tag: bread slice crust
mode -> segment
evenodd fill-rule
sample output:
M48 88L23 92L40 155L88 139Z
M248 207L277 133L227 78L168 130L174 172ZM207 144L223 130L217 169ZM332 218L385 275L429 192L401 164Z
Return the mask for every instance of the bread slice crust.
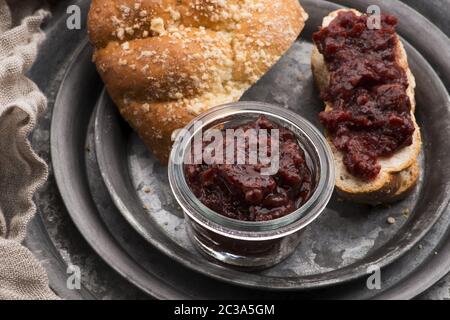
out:
M380 172L374 180L366 181L350 174L343 163L343 153L336 148L332 142L330 136L326 133L327 139L331 147L335 159L336 171L336 189L341 196L355 202L375 205L384 203L388 203L402 199L412 190L420 174L420 168L417 159L421 149L421 140L420 129L416 121L414 114L416 104L414 96L415 80L408 65L406 53L401 41L397 41L397 45L395 49L397 62L405 71L407 76L409 86L406 91L411 103L411 117L415 126L412 144L399 150L390 157L380 157L379 162L381 166ZM319 89L322 90L329 84L330 74L328 68L323 56L314 44L311 59L312 72L316 83ZM354 9L341 9L332 12L323 19L322 27L327 27L334 18L342 11L350 10L357 15L363 14ZM329 111L333 108L331 102L325 102L325 111Z

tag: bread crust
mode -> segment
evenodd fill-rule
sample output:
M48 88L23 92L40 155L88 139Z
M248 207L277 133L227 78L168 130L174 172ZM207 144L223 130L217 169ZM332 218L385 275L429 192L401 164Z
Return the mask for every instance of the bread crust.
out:
M415 105L416 105L414 96L415 80L409 68L406 53L402 44L399 40L396 49L396 55L398 64L404 69L407 75L409 85L406 91L411 103L411 116L415 126L412 145L406 147L399 150L391 157L379 159L381 169L379 174L376 179L368 182L358 178L350 174L345 167L343 163L343 153L336 149L327 133L327 139L331 147L335 159L336 169L336 189L341 196L352 201L360 203L365 203L374 205L393 202L404 198L413 188L419 176L420 170L417 160L421 147L421 140L420 129L414 117ZM329 84L329 72L323 56L314 45L312 53L311 60L312 72L316 83L320 90L324 89ZM357 16L362 14L354 9L341 9L333 12L324 18L322 26L325 27L337 16L340 11L352 10ZM332 109L331 103L325 101L325 112Z
M182 2L175 0L93 0L88 19L89 38L95 49L93 59L110 95L122 114L162 163L167 162L172 143L171 138L173 131L184 126L197 115L214 106L235 101L270 68L293 43L303 28L307 15L296 0L187 0Z

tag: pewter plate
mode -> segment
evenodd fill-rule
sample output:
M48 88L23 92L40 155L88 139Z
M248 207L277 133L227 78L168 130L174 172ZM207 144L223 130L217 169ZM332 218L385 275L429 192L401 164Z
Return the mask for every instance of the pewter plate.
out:
M194 249L187 236L181 210L177 206L168 185L166 168L159 165L152 155L119 116L113 104L104 92L100 98L95 118L95 146L101 174L116 206L126 219L146 240L173 259L192 269L214 278L244 286L275 289L298 289L313 288L345 282L365 275L369 266L374 265L382 267L392 262L414 246L432 226L441 214L449 200L450 172L447 166L442 165L449 156L447 144L450 121L449 101L448 94L437 76L422 56L405 41L411 68L417 79L416 99L418 120L422 130L424 145L420 160L422 172L418 186L408 198L391 206L374 208L345 202L334 196L326 210L319 219L306 229L302 242L294 254L279 265L257 273L248 273L221 266L207 260ZM318 126L317 114L323 107L313 83L310 68L311 34L316 30L324 15L337 7L324 1L302 1L310 17L301 37L274 67L243 96L242 100L254 100L274 103L291 108ZM396 222L393 226L385 223L388 217L396 218Z

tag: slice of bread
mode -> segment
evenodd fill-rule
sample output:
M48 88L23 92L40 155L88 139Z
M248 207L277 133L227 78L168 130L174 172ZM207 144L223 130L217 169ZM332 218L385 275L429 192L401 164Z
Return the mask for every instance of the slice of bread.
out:
M163 164L167 163L172 146L172 135L175 130L182 128L197 116L215 106L238 101L245 91L266 73L291 46L303 29L308 16L297 0L231 0L225 1L209 0L92 0L88 18L89 39L95 48L93 59L109 94L124 117Z
M336 187L339 194L345 198L357 202L375 205L395 201L400 199L407 195L409 191L413 188L418 178L420 169L417 160L421 147L421 141L420 130L417 124L414 116L415 106L414 90L415 86L415 80L409 68L406 53L401 42L399 40L396 50L397 63L406 71L409 85L407 92L411 102L411 116L415 126L415 130L412 144L399 150L393 155L387 158L379 158L379 162L381 166L380 172L374 180L366 181L354 176L348 172L343 162L343 153L338 150L333 144L330 137L327 137L335 158L336 172ZM315 80L320 90L328 86L330 75L323 56L314 45L311 61L312 69ZM322 27L327 27L340 11L346 10L350 10L359 16L361 13L352 9L341 9L331 13L323 19ZM332 109L331 103L325 101L325 112Z

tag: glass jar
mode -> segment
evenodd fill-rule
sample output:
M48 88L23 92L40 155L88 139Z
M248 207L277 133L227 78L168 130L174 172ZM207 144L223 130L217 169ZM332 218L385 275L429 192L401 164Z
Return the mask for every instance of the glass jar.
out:
M238 102L215 107L202 114L189 123L183 130L183 134L177 134L170 158L168 171L170 185L177 201L183 209L188 227L189 236L197 249L208 257L212 257L224 263L238 267L256 269L266 268L278 263L290 255L301 241L301 232L319 216L326 206L332 194L335 180L334 162L330 148L322 134L310 123L297 114L284 108L269 104L258 102ZM315 183L314 188L308 200L293 212L276 219L265 221L242 221L224 216L210 209L200 202L189 187L184 174L184 160L187 152L191 152L191 141L195 136L203 133L212 128L222 128L230 125L234 126L255 120L263 114L268 120L293 131L305 154L305 158Z

